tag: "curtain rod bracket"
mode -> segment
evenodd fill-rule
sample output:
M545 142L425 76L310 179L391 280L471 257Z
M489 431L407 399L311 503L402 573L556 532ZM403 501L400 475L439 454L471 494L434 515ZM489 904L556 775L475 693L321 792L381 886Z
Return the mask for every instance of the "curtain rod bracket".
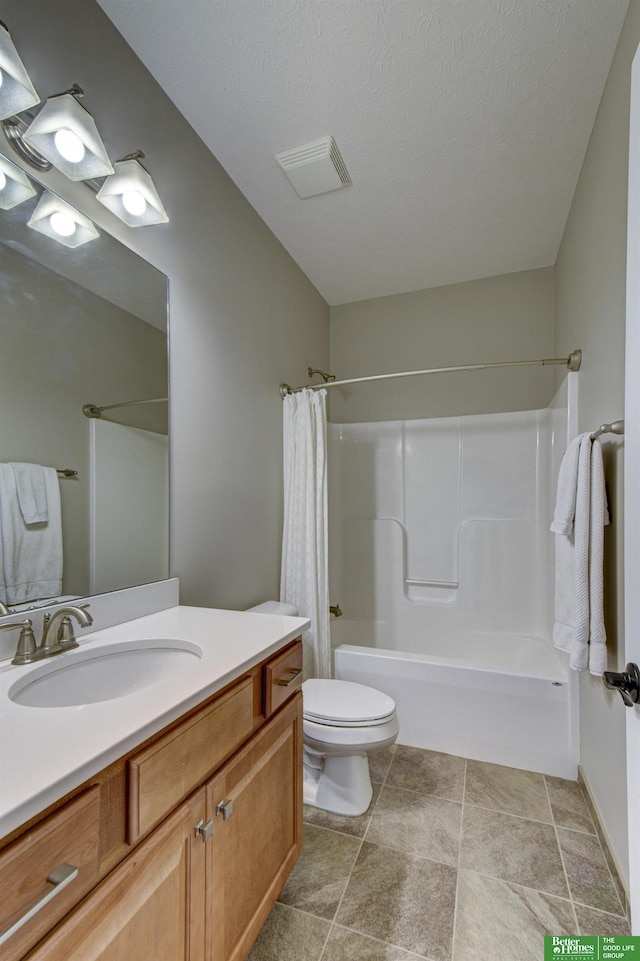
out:
M574 372L579 371L581 367L582 355L582 351L579 349L572 351L567 360L567 366L568 370Z

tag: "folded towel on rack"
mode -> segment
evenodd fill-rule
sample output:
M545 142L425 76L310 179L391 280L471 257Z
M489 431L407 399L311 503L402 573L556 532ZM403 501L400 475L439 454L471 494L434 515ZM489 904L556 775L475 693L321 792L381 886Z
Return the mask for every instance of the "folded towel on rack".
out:
M556 534L556 573L554 645L569 654L571 669L578 671L589 669L592 674L601 675L606 667L606 638L603 609L603 570L604 526L609 523L604 478L601 443L586 433L580 435L570 443L565 453L559 475L556 507L551 528Z
M54 468L43 468L48 518L46 522L26 524L20 506L14 470L10 464L0 464L0 599L9 604L18 603L33 597L48 597L60 595L62 590L63 550L60 493L57 472Z
M48 521L48 513L44 469L40 464L24 463L10 463L15 479L18 500L23 519L26 525Z

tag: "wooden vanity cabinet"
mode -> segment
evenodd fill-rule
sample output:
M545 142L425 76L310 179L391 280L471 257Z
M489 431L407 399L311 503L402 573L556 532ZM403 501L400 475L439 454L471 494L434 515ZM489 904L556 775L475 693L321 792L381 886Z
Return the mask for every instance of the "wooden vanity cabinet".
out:
M243 961L302 849L302 716L301 677L291 682L291 666L299 656L299 640L261 664L62 801L50 812L0 851L0 891L6 892L5 912L11 924L33 900L27 882L17 881L18 903L3 864L21 879L20 857L37 864L43 856L43 838L49 838L49 860L61 860L65 840L60 838L60 824L69 825L72 839L75 811L83 812L84 836L77 859L82 853L84 868L50 915L51 904L0 947L0 961L196 961ZM286 690L284 702L268 717L265 680Z
M273 718L207 785L207 818L213 821L212 837L208 847L206 868L207 916L207 961L243 961L302 850L302 697L298 693L284 710Z
M29 961L167 961L204 961L204 894L202 882L205 853L203 842L194 835L194 826L204 815L204 789L177 809L73 911L44 942L29 955Z

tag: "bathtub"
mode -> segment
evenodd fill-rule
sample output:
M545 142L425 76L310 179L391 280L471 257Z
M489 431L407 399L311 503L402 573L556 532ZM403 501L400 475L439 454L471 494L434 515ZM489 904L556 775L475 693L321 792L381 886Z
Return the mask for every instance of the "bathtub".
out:
M332 624L336 678L364 683L389 694L396 702L400 728L398 743L572 779L576 779L579 748L576 675L568 671L565 659L543 638L472 632L441 642L408 636L402 643L403 650L393 650L388 631L368 621L346 621Z

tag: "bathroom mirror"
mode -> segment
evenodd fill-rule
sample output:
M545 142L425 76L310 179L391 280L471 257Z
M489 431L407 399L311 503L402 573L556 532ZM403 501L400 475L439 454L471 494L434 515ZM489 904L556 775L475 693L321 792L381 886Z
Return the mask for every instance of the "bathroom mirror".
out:
M58 469L62 517L63 580L60 597L83 597L168 577L168 433L167 278L99 227L99 237L74 250L26 226L44 188L31 177L37 195L9 210L0 210L0 273L2 288L0 323L0 463L29 462ZM99 407L123 404L90 419L82 411L87 403Z

